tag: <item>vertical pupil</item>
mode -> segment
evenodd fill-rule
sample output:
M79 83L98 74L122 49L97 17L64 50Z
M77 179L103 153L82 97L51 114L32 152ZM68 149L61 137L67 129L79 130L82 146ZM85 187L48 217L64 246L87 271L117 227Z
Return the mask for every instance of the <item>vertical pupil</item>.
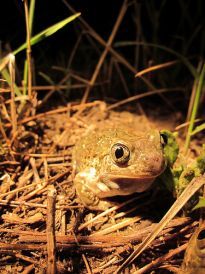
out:
M124 154L123 148L122 147L118 147L115 151L115 156L117 159L121 158Z

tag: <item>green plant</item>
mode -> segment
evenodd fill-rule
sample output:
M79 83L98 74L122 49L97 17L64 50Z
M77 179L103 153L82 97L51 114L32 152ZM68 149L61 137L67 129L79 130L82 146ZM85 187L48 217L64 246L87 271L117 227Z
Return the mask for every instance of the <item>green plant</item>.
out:
M32 46L38 43L44 39L54 34L58 31L64 27L69 23L74 20L79 16L80 16L80 13L77 13L73 15L49 27L37 34L33 36L30 40L30 45ZM11 79L7 69L4 67L9 63L4 61L8 59L7 55L0 63L0 69L2 74L4 78L8 83L11 87ZM30 26L32 26L34 10L34 1L31 1L29 17ZM11 53L14 55L14 56L27 48L27 44L25 41L25 43ZM14 86L15 94L18 96L24 95L26 94L26 90L25 87L22 93L19 88L15 85ZM25 63L24 70L24 86L25 86L27 82L28 69L28 65L29 64ZM32 31L32 27L30 27L30 31Z

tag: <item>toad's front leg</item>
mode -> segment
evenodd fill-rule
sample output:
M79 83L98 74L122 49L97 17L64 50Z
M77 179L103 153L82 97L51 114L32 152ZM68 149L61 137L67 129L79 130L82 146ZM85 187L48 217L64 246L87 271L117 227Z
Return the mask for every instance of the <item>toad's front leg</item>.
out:
M98 193L100 197L100 190L98 187L98 178L99 177L95 176L95 173L92 169L88 169L88 170L81 172L77 173L74 179L74 185L78 196L84 205L90 209L95 210L99 210L103 211L115 205L115 204L105 200L98 198Z

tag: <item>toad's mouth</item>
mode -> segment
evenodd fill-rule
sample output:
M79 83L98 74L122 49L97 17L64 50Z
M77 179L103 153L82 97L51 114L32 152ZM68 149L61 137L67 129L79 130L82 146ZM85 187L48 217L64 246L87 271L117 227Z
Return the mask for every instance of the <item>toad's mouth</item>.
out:
M106 173L100 176L100 180L104 181L106 184L106 181L118 182L120 183L121 181L134 182L149 182L155 180L155 178L159 176L163 171L155 174L142 173L140 174L130 174L122 173L124 174L116 173Z
M99 188L101 188L100 197L109 197L117 195L128 195L136 192L139 193L143 192L149 189L154 181L160 174L158 175L151 175L143 174L139 175L117 174L110 174L106 173L108 174L101 175L99 179L100 179ZM103 185L105 186L103 189Z

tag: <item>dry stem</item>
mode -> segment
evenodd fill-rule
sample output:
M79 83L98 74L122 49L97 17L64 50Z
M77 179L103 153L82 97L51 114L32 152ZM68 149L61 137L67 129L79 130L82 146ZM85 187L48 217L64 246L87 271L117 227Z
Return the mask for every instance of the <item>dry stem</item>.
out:
M83 97L81 103L85 103L86 102L90 91L95 82L105 59L116 34L122 20L126 12L127 8L127 0L124 0L123 4L120 11L117 19L113 29L109 38L107 42L104 50L97 64L94 72L90 81L89 80L89 84L86 89Z
M55 205L56 195L56 191L53 185L52 185L48 187L47 206L47 248L48 258L47 273L50 274L55 274L56 272L56 248L55 229Z

